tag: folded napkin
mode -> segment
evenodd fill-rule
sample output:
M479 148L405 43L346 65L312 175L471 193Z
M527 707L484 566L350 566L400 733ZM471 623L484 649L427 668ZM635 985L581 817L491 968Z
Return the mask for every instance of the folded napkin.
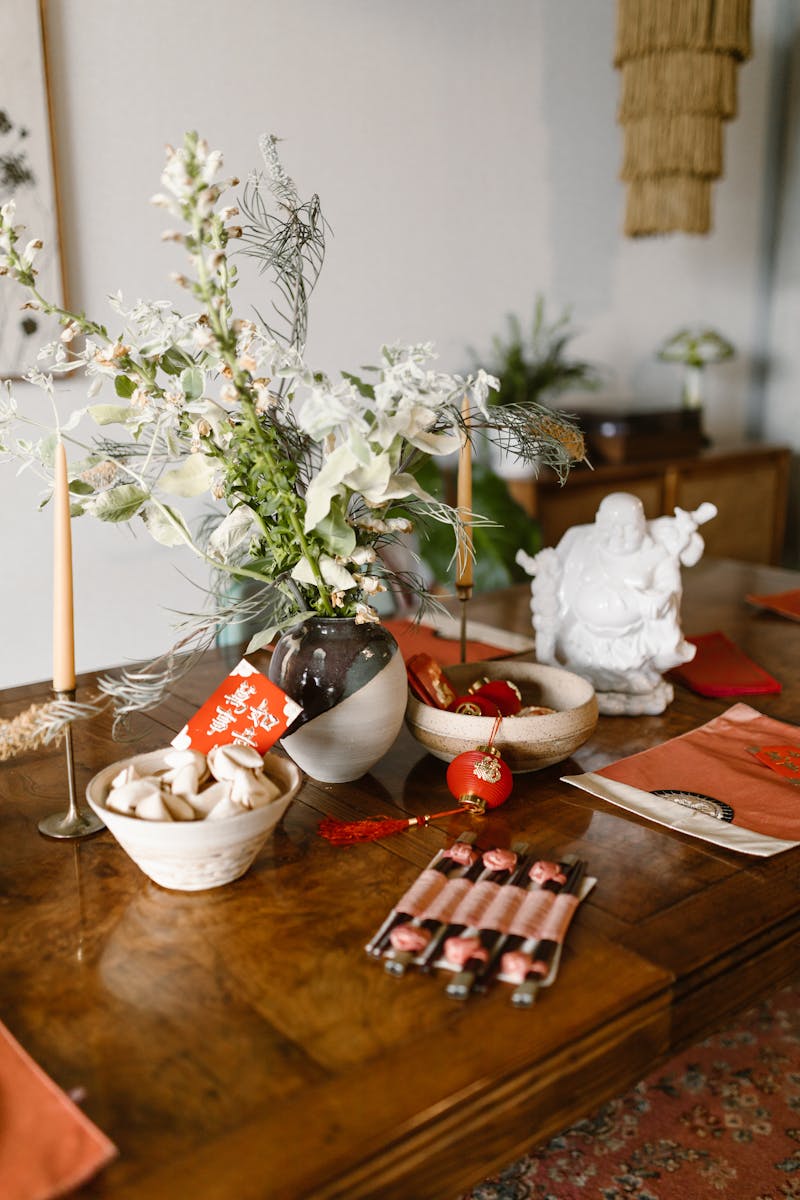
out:
M781 691L781 684L765 670L751 659L720 631L685 639L696 647L696 655L692 660L668 672L668 677L683 684L698 694L710 697L721 697L776 693Z
M427 653L443 667L460 663L460 624L456 617L439 616L425 623L397 619L384 621L384 625L394 636L406 661L415 654ZM467 627L467 661L471 662L503 657L534 648L532 638L469 621Z
M800 620L800 589L796 589L779 593L760 595L749 594L745 596L746 601L755 606L767 609L794 620Z
M117 1154L116 1148L32 1060L4 1027L0 1024L0 1194L4 1200L46 1200L63 1195L84 1183Z
M785 763L800 755L800 728L765 716L744 703L738 703L724 713L692 731L594 772L579 776L565 777L564 781L657 822L723 846L753 854L770 855L800 842L800 774L781 773L770 763Z

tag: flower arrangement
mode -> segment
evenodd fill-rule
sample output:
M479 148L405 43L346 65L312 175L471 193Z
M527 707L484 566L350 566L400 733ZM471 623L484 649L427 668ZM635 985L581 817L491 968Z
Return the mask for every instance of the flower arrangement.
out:
M178 149L168 148L162 191L153 201L182 223L162 236L185 250L189 267L174 278L192 298L194 310L186 315L164 300L126 306L119 294L110 301L119 331L50 302L37 288L36 259L42 243L16 226L13 200L0 208L0 272L27 289L26 307L57 318L61 336L39 352L44 364L26 376L54 398L55 379L82 373L90 380L89 404L31 438L24 426L34 424L16 403L10 383L0 407L0 450L40 471L49 483L56 435L73 445L70 482L74 513L108 522L141 524L158 543L192 554L210 571L209 606L185 619L178 641L156 668L101 679L101 689L120 713L152 703L175 673L178 651L210 645L221 623L262 619L263 630L247 649L253 650L311 613L376 622L375 595L389 586L416 587L413 576L396 580L381 555L423 515L450 526L457 536L464 515L423 490L414 473L425 460L454 453L468 437L513 439L522 457L547 461L562 473L583 453L579 434L567 420L532 403L493 408L488 399L498 382L481 369L466 378L437 371L431 345L383 346L375 366L331 380L304 361L309 300L324 261L326 225L317 196L303 202L278 157L275 137L261 139L264 169L250 176L237 203L225 197L240 181L222 178L223 159L193 132ZM240 260L251 256L271 275L276 294L274 324L237 317L232 301ZM209 515L193 522L189 510L200 496L209 501ZM101 433L87 439L79 430L91 422ZM467 425L461 409L466 396L471 414Z

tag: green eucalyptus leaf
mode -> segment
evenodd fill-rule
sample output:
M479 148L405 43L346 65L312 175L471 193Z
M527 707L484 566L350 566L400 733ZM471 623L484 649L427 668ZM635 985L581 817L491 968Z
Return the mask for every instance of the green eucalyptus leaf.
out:
M167 374L173 376L180 375L184 369L189 365L189 361L186 355L175 347L169 347L165 353L161 356L160 363L161 369Z
M132 484L124 484L112 488L100 494L87 504L86 509L93 515L101 520L116 523L128 521L137 513L148 498L148 493L138 485Z
M181 386L186 397L190 400L196 400L202 395L205 381L203 372L198 367L192 367L182 370L180 378Z
M118 375L115 379L115 391L118 396L125 399L129 399L133 394L136 389L136 384L127 375Z
M141 514L146 527L153 539L162 545L170 547L185 544L190 535L187 525L180 513L171 508L150 503L145 506Z
M245 654L253 653L269 645L280 633L280 626L273 625L257 633L252 637L245 650Z
M357 541L355 531L351 525L346 521L339 498L334 498L327 516L317 523L315 530L331 555L348 558L355 549Z
M108 404L102 404L98 405L90 406L87 410L91 418L100 426L116 423L124 424L134 410L129 406L120 406Z
M75 479L69 483L69 492L76 495L92 495L95 489L88 483L83 480Z
M189 456L181 466L166 472L160 477L159 488L164 492L186 498L198 496L209 489L215 474L215 467L212 460L200 452Z

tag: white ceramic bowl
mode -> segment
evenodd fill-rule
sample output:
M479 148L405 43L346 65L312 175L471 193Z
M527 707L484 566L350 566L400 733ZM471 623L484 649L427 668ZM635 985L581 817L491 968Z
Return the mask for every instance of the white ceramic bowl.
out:
M266 755L263 771L281 788L281 794L269 804L227 819L167 822L149 821L121 814L107 808L105 803L113 779L125 765L132 764L144 775L164 768L166 749L135 756L104 768L88 784L86 794L89 805L104 823L123 849L148 877L161 886L172 890L193 891L214 888L235 880L245 873L301 786L302 774L293 761L274 755Z
M446 674L460 695L465 693L471 683L481 678L511 680L519 687L524 705L541 705L557 710L549 715L504 718L494 743L511 770L516 773L536 771L564 760L589 738L598 721L598 706L593 686L582 678L565 670L540 664L495 660L446 667ZM412 734L431 754L448 763L460 753L486 743L492 732L494 718L453 713L424 704L409 691L405 720Z

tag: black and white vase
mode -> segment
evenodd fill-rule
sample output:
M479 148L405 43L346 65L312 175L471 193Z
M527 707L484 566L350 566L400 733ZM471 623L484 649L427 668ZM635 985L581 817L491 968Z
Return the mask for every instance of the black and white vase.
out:
M338 783L355 780L369 770L393 744L403 723L407 694L407 679L404 660L394 637L382 625L371 623L357 624L354 618L310 617L279 637L269 667L269 677L304 709L282 739L283 748L310 777L323 782Z

